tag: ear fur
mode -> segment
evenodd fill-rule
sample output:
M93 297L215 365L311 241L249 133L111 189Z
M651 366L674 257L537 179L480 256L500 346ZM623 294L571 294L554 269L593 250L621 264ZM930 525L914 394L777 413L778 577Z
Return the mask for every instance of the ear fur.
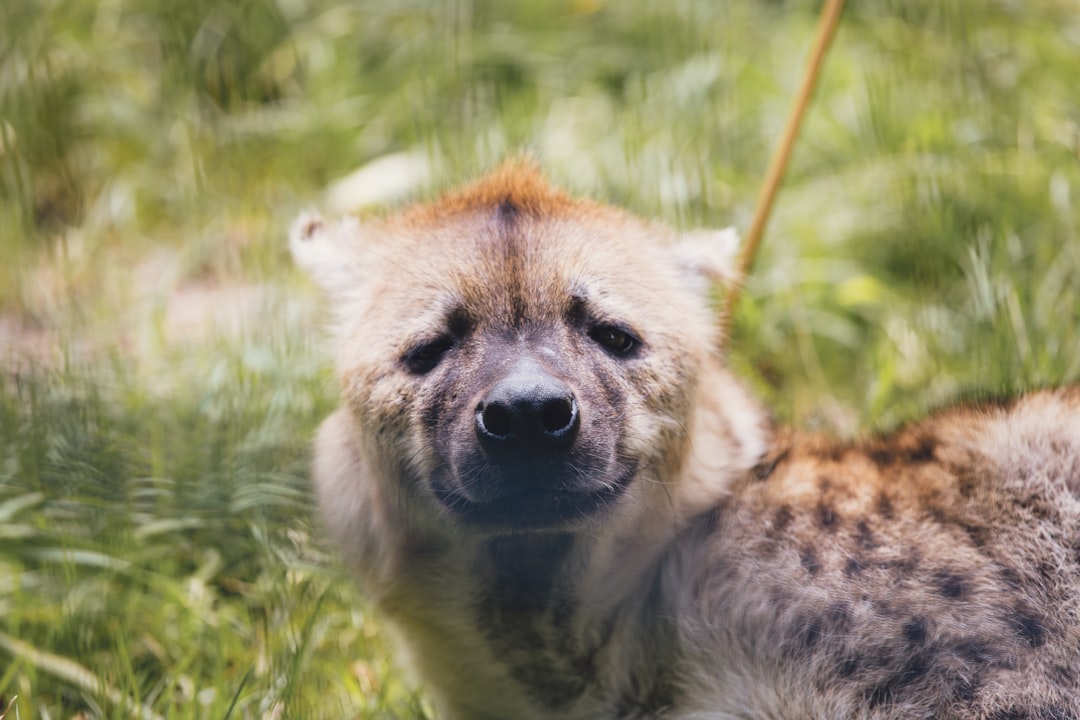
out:
M291 252L296 263L305 270L320 285L331 294L339 294L344 292L359 279L356 266L356 245L359 239L359 223L353 218L349 217L336 221L327 221L317 213L305 212L300 215L291 227L289 235Z
M737 269L737 258L741 240L736 230L730 227L720 230L697 230L684 233L679 237L674 248L676 259L689 279L705 291L714 283L719 282L726 286L730 286L740 281Z

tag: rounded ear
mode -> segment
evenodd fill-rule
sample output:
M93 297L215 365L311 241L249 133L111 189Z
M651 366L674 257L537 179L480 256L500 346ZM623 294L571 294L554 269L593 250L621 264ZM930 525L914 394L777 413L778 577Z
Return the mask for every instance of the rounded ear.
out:
M293 224L289 234L290 248L295 262L306 271L319 285L332 294L340 294L346 291L359 280L356 248L359 238L359 223L351 217L329 222L316 213L307 212L300 215Z
M741 240L735 228L726 228L721 230L695 230L680 235L674 248L676 261L683 270L688 280L706 292L712 284L719 282L726 286L730 286L740 281L737 268L737 258Z

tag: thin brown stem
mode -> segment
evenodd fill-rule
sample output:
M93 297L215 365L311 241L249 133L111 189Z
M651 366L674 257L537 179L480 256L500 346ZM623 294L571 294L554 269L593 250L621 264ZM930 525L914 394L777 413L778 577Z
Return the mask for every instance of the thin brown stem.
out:
M732 287L728 296L725 317L729 323L733 315L741 289L751 269L773 205L804 116L841 15L844 0L826 0L819 22L814 45L796 97L779 142L772 157L760 191L753 219L745 238L738 262L738 280Z

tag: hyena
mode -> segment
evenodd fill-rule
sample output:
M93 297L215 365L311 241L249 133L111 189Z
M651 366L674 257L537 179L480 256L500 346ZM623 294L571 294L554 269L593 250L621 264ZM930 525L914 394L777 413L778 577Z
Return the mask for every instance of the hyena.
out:
M463 190L367 223L303 216L291 233L294 256L331 295L343 407L323 423L316 440L313 476L323 520L364 589L389 622L443 718L498 720L636 718L1080 718L1080 387L1042 391L1014 400L953 408L889 434L846 443L776 427L724 365L708 291L729 276L734 239L728 232L679 233L555 189L528 163L512 162Z

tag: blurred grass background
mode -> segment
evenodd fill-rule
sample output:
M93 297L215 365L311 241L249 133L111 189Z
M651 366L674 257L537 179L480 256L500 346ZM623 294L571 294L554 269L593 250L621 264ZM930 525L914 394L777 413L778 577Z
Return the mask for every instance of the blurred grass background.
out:
M305 480L310 433L335 404L315 291L289 266L283 232L297 211L308 205L364 211L454 185L522 149L535 155L558 183L682 227L747 225L767 159L784 121L815 26L819 3L800 0L446 0L360 0L344 5L318 0L4 0L0 5L0 636L0 716L8 718L420 718L427 710L388 661L386 637L319 541ZM1072 0L863 0L848 6L731 336L732 362L782 419L847 435L892 425L965 393L1003 393L1080 378L1080 13Z

